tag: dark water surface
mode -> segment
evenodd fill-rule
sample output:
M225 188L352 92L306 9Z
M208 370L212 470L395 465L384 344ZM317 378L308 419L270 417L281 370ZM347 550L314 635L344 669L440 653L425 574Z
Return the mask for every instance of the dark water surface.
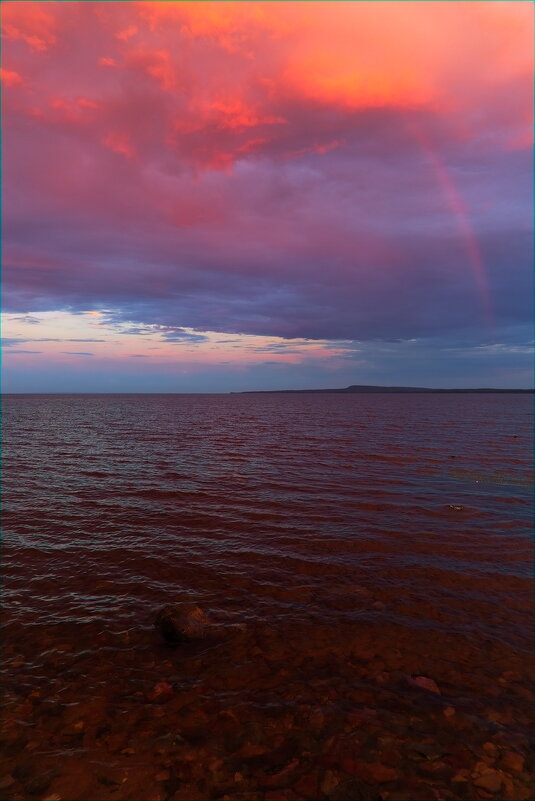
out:
M347 715L372 706L390 732L396 728L392 694L418 706L409 676L433 673L451 709L457 696L470 709L473 743L507 731L515 741L527 725L520 712L530 690L525 661L532 648L532 397L518 395L321 395L11 395L4 398L4 629L7 663L15 666L9 697L16 710L37 692L8 744L15 762L27 749L45 759L63 753L112 770L125 763L129 781L99 784L97 768L77 780L78 792L54 776L50 787L64 798L134 798L143 786L146 798L215 797L273 798L273 785L257 780L263 769L231 766L242 778L233 783L180 774L179 746L154 770L142 760L132 769L132 737L140 731L140 697L157 710L151 726L162 725L168 712L187 743L187 726L181 728L178 697L194 690L205 706L192 709L204 722L205 758L235 758L245 743L216 751L227 735L215 731L228 705L246 704L241 730L255 720L265 729L271 708L284 732L310 732L309 717L319 711L327 719L314 741L319 749L347 727ZM187 676L177 666L177 654L159 643L152 628L153 615L164 603L194 600L217 618L228 617L247 624L245 632L210 649L181 651L179 660L189 660ZM376 783L331 761L324 769L339 781L321 776L312 796L289 779L277 785L280 798L378 797ZM71 706L105 697L107 706L101 715L110 729L88 735L87 712L79 711L85 725L66 740ZM505 706L516 697L519 712L498 710L493 718L472 679L485 663L483 686L493 682ZM427 782L449 788L451 798L468 798L465 784L440 777ZM173 689L167 706L149 696L154 684L165 679ZM383 797L405 789L406 771L390 760L402 784L383 783ZM142 763L147 776L170 774L152 784L129 784ZM269 754L283 747L249 734L244 740ZM336 697L310 696L313 682L324 681ZM501 789L502 798L522 798L523 773L517 785ZM26 798L25 779L15 776L10 797ZM50 700L59 710L52 725L39 709ZM115 753L108 742L117 729L128 734ZM121 727L110 712L111 704L123 711ZM351 700L348 687L365 694L365 701ZM377 761L377 738L365 762ZM425 708L429 737L437 729ZM95 756L101 744L112 761ZM302 762L290 749L283 760ZM200 748L198 731L187 746Z

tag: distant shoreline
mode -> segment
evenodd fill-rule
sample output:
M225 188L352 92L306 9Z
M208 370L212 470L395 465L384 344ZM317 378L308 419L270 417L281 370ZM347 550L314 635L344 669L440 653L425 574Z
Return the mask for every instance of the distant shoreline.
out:
M88 396L183 396L221 396L251 394L392 394L535 394L535 389L460 388L454 389L410 387L360 386L355 385L344 388L312 389L253 390L208 392L113 392L74 392L70 391L60 392L0 392L0 399L6 399L12 397L50 397L73 396L81 397Z
M405 393L416 394L420 393L451 394L464 394L468 393L485 394L535 393L535 389L507 389L485 388L436 389L432 388L416 387L379 386L359 385L351 385L345 388L319 389L252 390L239 392L232 392L229 394L266 394L325 393L360 394L386 394Z

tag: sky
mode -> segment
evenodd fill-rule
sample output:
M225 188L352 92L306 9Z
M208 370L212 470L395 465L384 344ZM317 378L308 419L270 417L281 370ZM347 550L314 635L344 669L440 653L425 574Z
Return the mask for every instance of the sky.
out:
M2 2L3 322L3 387L5 392L222 392L261 389L344 387L350 384L520 388L533 387L532 152L533 5L525 2L19 2Z

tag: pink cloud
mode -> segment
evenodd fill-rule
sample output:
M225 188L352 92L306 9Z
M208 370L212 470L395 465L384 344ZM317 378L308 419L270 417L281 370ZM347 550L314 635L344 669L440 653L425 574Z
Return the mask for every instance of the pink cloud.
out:
M38 52L47 51L57 43L56 29L56 21L57 3L48 3L46 11L41 2L25 2L23 6L20 2L9 1L2 4L2 30L4 38L14 41L22 41L31 49Z
M39 3L7 4L8 34L12 41L37 31L47 49L59 41L70 44L60 54L56 48L44 73L35 52L8 51L5 68L9 75L29 73L35 89L25 111L35 116L36 107L45 116L52 97L88 96L103 109L92 130L92 141L102 141L110 131L122 130L130 143L121 150L147 155L159 151L183 165L226 171L241 159L260 155L290 157L309 152L324 153L351 131L359 112L380 109L417 111L441 117L455 136L473 138L491 123L509 131L501 140L514 147L529 140L531 113L524 103L508 102L506 115L501 111L514 86L526 88L531 81L532 61L528 23L532 10L523 3L463 5L463 26L458 26L459 9L451 4L421 3L384 3L379 10L375 3L316 3L307 6L284 3L147 3L70 4L48 3L45 13ZM62 60L70 60L75 48L95 57L76 64L74 72ZM100 74L90 64L114 68ZM493 98L481 106L480 97ZM64 121L74 122L72 113Z
M98 60L99 65L106 67L114 67L118 66L118 62L113 58L109 57L100 57Z
M168 91L175 89L177 85L176 72L170 54L165 49L153 50L149 50L145 48L137 48L139 49L129 51L126 56L126 64L127 68L139 69L147 75L154 79L163 90Z
M23 84L23 80L19 73L15 71L11 71L3 69L0 69L0 79L5 87L14 87L19 86Z
M122 155L129 159L134 157L135 152L131 143L130 135L116 131L112 131L107 134L103 140L104 145L114 152Z
M127 41L138 33L138 29L136 25L129 25L129 26L115 34L116 39L123 42Z

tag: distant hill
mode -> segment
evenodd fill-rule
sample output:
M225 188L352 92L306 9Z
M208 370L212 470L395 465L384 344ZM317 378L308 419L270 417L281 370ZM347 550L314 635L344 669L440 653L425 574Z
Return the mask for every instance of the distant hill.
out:
M509 393L534 393L535 389L506 389L484 388L439 389L420 387L381 386L364 385L351 385L345 388L321 389L279 390L267 390L247 391L233 394L296 394L311 393L376 394L413 393L433 393L446 394L477 393L481 394L488 393L495 393L500 394Z

